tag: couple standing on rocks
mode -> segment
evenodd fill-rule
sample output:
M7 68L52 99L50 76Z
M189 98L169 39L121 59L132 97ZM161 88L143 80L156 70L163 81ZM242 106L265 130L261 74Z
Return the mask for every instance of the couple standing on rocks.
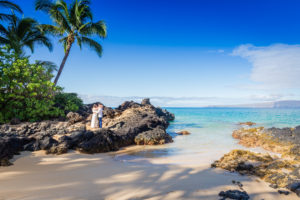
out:
M99 128L102 128L102 124L103 110L104 107L103 104L99 103L98 104L94 104L92 110L93 113L91 123L91 128L96 128L97 124L96 126L96 119L98 115L99 124Z

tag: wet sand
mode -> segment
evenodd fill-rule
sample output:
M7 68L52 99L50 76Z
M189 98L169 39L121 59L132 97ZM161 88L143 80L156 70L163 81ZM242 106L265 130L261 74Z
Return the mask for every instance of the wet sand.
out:
M184 199L193 200L193 199L214 200L218 199L218 193L223 190L234 189L238 189L238 186L232 184L232 180L239 181L243 183L245 189L253 200L274 200L278 199L287 200L298 199L294 193L287 196L278 194L276 190L268 187L268 184L254 177L241 176L234 173L230 173L220 169L211 169L209 162L198 163L184 162L184 157L154 158L134 159L132 160L126 159L126 154L138 151L138 147L132 147L118 152L89 155L72 152L62 155L46 155L43 151L35 152L24 152L20 155L14 157L14 166L0 167L0 199L22 199L26 200L33 199L69 199L132 200L144 199L153 200ZM191 163L189 164L179 164L181 163Z

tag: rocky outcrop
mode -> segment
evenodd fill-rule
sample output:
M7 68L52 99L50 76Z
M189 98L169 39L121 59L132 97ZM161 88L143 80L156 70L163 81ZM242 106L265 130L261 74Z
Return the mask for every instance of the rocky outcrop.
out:
M291 157L294 159L300 160L300 126L293 128L272 128L266 129L262 127L252 128L243 128L233 131L232 137L239 140L239 143L247 147L261 147L267 150L282 154L285 157Z
M237 172L243 175L253 175L258 177L270 183L272 187L277 188L286 188L292 191L297 189L294 188L298 188L297 183L299 183L299 193L300 195L300 182L299 182L300 176L299 172L300 170L299 163L291 160L285 160L281 158L277 157L272 157L267 154L254 153L249 151L243 150L233 150L225 155L220 159L212 164L212 167L217 167L233 172ZM293 190L291 190L291 185L294 185Z
M293 128L272 128L266 129L262 127L250 128L242 128L234 131L232 135L234 138L239 140L239 143L247 147L261 147L271 152L279 153L278 156L273 156L242 150L234 150L227 154L226 154L220 159L212 164L212 167L217 167L242 174L253 175L259 177L267 182L271 183L270 187L277 188L285 188L290 190L300 196L300 126Z
M92 104L86 105L76 113L72 112L68 113L66 117L66 121L48 121L29 123L21 123L16 125L6 124L0 126L0 166L9 165L9 159L19 152L24 150L29 151L46 150L47 153L58 154L66 153L70 149L78 150L83 153L98 153L118 150L122 147L135 144L144 145L151 145L162 144L172 142L172 139L166 132L170 120L174 120L174 115L163 109L155 107L151 105L149 99L144 101L140 104L132 101L125 102L116 109L105 107L103 113L103 128L91 129L90 126Z

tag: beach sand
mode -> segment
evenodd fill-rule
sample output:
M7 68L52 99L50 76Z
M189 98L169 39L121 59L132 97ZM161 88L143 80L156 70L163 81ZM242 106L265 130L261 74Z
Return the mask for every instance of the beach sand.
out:
M150 200L187 199L192 199L214 200L219 199L218 194L221 190L238 189L238 186L232 184L232 180L241 181L245 189L253 200L274 200L278 199L287 200L298 199L294 193L287 196L278 194L276 190L268 187L268 184L254 177L249 177L227 172L219 169L211 169L209 163L205 162L203 164L195 163L187 165L179 164L178 159L185 163L183 157L177 158L150 158L131 160L121 160L128 152L137 151L139 147L131 147L118 152L89 155L72 152L61 155L46 155L43 151L35 152L24 152L20 155L14 157L14 166L0 167L0 199L21 199L25 200L34 199L60 199L123 200L131 200L146 199Z

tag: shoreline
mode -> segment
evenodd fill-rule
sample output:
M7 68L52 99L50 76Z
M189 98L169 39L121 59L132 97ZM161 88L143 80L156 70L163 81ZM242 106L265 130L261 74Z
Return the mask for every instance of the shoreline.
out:
M68 153L60 155L50 154L48 149L31 152L26 151L16 156L11 160L15 165L0 168L0 199L93 199L116 200L122 199L126 200L147 199L220 199L219 192L233 190L241 192L245 191L253 199L261 200L276 199L298 199L297 195L293 192L286 196L278 193L278 189L271 188L268 183L255 176L243 176L236 172L231 172L218 168L212 168L212 163L219 159L233 149L240 149L258 153L267 153L276 157L276 152L269 151L258 146L245 147L232 137L232 131L238 128L245 128L250 126L234 124L226 122L216 123L214 119L212 124L209 114L205 121L201 118L182 118L179 113L179 118L169 128L173 143L168 143L161 146L159 141L154 145L129 145L137 141L131 134L126 140L132 142L125 145L120 143L114 151L98 154L99 145L102 145L103 132L94 131L92 135L88 130L81 134L76 133L74 137L68 134L64 136L50 135L54 140L67 141L68 137L75 141L77 137L85 139L74 144L94 151L84 151L80 148L70 147ZM143 105L129 102L125 102L120 109L112 110L107 110L107 117L113 116L105 122L113 128L117 127L115 133L119 134L118 137L124 137L118 131L127 130L118 126L119 122L126 122L128 128L134 125L140 127L145 124L151 131L144 131L144 139L139 141L147 141L149 136L155 140L156 134L162 132L153 129L152 122L159 127L159 123L150 117L143 118L150 115L160 120L158 110L150 105ZM175 134L183 129L193 134L184 136ZM131 120L133 115L137 122L147 118L147 122L139 123ZM164 118L163 122L166 126L158 129L167 128L168 124ZM123 140L113 140L112 145L117 143ZM236 182L241 182L243 186L239 186ZM110 144L108 139L104 144ZM40 133L37 128L37 137ZM15 188L20 188L16 193ZM167 129L163 132L168 134ZM136 111L141 114L136 115ZM90 134L90 139L86 138Z
M223 190L238 189L237 186L232 184L231 180L240 181L252 199L256 200L265 199L284 199L289 200L297 198L295 194L291 194L287 196L281 195L276 190L269 187L265 182L253 177L243 176L234 173L230 173L220 169L213 169L206 164L195 166L185 166L177 164L157 163L157 158L149 158L147 162L124 162L114 159L114 156L121 154L129 150L123 149L114 153L91 154L82 154L74 151L67 154L59 155L47 155L44 151L28 152L23 152L19 155L15 156L13 166L0 168L1 179L0 184L0 199L103 199L107 200L144 199L218 199L218 193Z

